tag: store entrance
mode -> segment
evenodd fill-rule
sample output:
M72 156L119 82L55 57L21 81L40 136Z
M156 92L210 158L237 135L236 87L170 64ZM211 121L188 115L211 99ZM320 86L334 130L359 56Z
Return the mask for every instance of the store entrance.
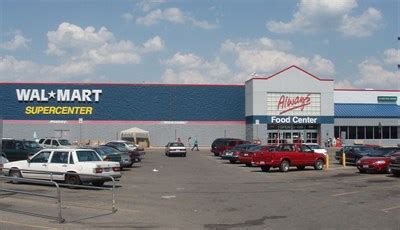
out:
M305 125L283 124L269 124L268 127L267 134L268 140L268 144L287 143L319 143L319 125Z

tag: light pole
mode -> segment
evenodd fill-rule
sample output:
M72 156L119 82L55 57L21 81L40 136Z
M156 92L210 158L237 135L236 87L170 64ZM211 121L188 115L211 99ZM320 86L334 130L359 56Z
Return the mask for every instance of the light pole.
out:
M380 121L378 124L379 138L379 143L380 147L382 143L382 134L383 136L382 131L382 125Z

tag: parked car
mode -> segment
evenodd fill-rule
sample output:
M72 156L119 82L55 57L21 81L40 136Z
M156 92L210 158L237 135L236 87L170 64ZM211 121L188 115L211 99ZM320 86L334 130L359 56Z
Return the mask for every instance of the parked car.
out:
M38 145L35 141L28 140L8 139L2 139L2 150L6 155L8 160L11 161L23 160L28 159L28 158L42 149L42 147Z
M92 149L97 152L104 162L105 161L110 161L119 162L120 164L121 170L124 168L132 166L133 163L132 160L127 152L121 152L116 149L109 146L101 145L97 147L93 147L89 148Z
M368 155L369 154L373 154L375 149L379 148L378 147L378 146L358 145L353 145L355 146L346 146L342 148L342 151L337 151L335 157L335 159L339 161L339 163L342 163L342 153L344 149L344 151L346 158L346 162L354 164L356 164L356 162L364 156Z
M0 153L0 171L3 167L3 163L4 164L9 162L7 158L5 153L1 152Z
M265 146L259 145L255 145L257 146L252 147L245 151L242 151L239 155L239 162L246 165L246 166L250 167L252 166L253 156L254 153L260 153L264 152L265 153L278 151L279 147L275 145L269 145Z
M320 153L315 153L311 148L306 145L300 144L281 144L279 150L275 152L264 152L260 153L254 152L252 160L252 165L259 166L265 172L269 171L271 167L274 168L278 168L282 172L287 172L291 166L296 166L299 170L303 170L307 166L313 166L317 170L322 170L326 159L324 154Z
M390 158L390 164L389 166L390 170L394 176L400 176L400 152L395 152L397 153L393 153Z
M391 155L399 151L400 151L400 147L387 147L383 148L377 148L375 152L371 153L366 156L363 157L355 163L360 173L371 172L383 172L390 173L391 171L390 167L389 167Z
M63 149L76 148L76 146L71 144L68 139L52 138L45 138L39 140L39 144L44 148L58 148Z
M119 151L127 153L131 158L132 164L136 162L140 162L142 159L145 153L144 151L138 151L137 148L128 147L128 144L125 142L127 141L114 141L104 144L107 146L114 148ZM129 168L131 166L130 164Z
M102 161L99 155L94 150L86 149L44 149L37 153L29 160L24 160L12 162L4 164L3 172L10 177L50 180L63 181L68 184L78 185L84 182L90 182L96 186L102 186L106 181L110 181L112 179L104 176L110 176L116 178L121 178L120 167L119 162ZM54 172L51 175L50 172Z
M244 140L233 138L219 138L215 140L214 140L211 146L211 152L213 152L215 156L220 156L223 152L232 148L236 146L241 144L250 143L250 142Z
M187 150L183 143L179 142L169 142L165 147L165 155L167 156L176 155L180 155L182 157L186 157Z
M313 149L315 153L321 153L325 155L326 156L328 155L327 150L319 145L320 144L314 143L307 143L303 144L306 145L312 149L312 151Z
M130 150L137 150L139 146L131 142L130 142L123 140L113 140L115 141L111 141L105 144L106 145L111 145L124 147Z
M231 163L235 163L239 161L239 156L241 153L246 151L256 146L259 146L256 144L251 144L245 143L247 144L241 144L236 146L231 149L227 150L221 154L221 158L224 159L229 160Z

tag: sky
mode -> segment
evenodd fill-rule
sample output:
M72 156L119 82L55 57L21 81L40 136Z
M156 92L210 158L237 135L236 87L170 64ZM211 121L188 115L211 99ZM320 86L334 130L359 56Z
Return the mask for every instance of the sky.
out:
M335 88L400 89L400 75L398 67L400 63L400 43L398 39L400 26L400 1L396 0L229 0L146 0L142 1L102 0L58 0L0 0L0 82L91 82L193 84L243 84L248 78L269 76L291 65L295 65L321 78L335 80Z

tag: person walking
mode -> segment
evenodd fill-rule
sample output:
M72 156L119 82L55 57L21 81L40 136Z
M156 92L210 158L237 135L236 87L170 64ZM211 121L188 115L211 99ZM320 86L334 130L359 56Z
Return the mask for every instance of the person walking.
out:
M191 150L192 152L196 147L196 151L199 151L198 145L198 141L197 138L194 138L193 146Z
M190 149L192 142L192 138L190 137L188 137L187 143Z

